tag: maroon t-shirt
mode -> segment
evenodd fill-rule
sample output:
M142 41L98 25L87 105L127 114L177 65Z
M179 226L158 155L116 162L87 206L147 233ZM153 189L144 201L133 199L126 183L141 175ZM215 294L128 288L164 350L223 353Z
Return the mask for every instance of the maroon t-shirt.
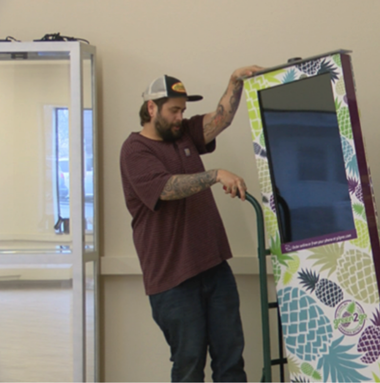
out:
M195 116L188 120L183 120L184 135L174 143L149 139L137 133L132 133L122 145L120 160L122 182L127 207L132 216L133 239L141 265L146 293L150 295L165 291L178 285L182 282L232 257L230 248L223 224L210 189L205 190L184 199L169 201L163 201L159 198L166 183L172 175L197 173L205 171L200 155L215 150L215 141L205 146L202 126L203 116Z

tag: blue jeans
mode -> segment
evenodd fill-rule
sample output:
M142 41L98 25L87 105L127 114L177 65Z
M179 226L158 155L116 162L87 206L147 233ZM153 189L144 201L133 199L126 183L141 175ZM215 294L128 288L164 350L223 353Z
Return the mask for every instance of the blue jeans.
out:
M167 291L149 296L154 319L162 330L171 349L172 373L172 382L203 382L207 352L209 348L211 359L212 377L214 382L246 382L247 378L244 369L244 361L242 356L244 345L244 339L239 310L239 297L235 280L228 263L226 261L184 282L178 286Z

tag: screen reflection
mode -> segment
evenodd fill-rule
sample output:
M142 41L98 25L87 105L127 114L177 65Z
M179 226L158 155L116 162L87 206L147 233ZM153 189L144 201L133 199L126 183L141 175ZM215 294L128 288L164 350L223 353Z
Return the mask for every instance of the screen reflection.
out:
M321 75L266 89L259 92L259 97L269 164L274 192L274 199L282 243L300 241L355 229L338 125L331 85L330 75L326 73Z

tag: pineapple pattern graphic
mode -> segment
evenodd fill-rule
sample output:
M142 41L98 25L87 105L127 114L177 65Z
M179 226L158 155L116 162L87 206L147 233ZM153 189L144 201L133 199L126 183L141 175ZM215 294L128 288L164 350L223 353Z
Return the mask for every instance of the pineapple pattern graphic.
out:
M350 194L355 195L357 199L361 202L363 202L363 198L362 189L361 185L360 185L358 180L354 178L348 178L348 185Z
M330 307L335 307L343 298L343 292L341 288L334 282L324 278L320 279L320 276L313 272L309 270L302 270L298 274L302 284L305 288L311 292L315 292L315 294L320 301L326 305Z
M254 145L254 153L259 156L265 158L267 157L266 152L266 151L262 146L255 142L254 141L253 147Z
M297 287L287 287L278 291L278 299L281 315L281 321L285 339L286 348L304 362L317 362L316 370L310 365L303 365L303 369L315 375L313 381L321 369L323 370L323 381L344 382L358 382L371 380L358 371L366 366L353 361L361 356L354 354L349 354L348 351L352 349L355 345L340 345L344 337L333 340L333 331L329 319L314 299Z
M335 89L337 94L341 96L343 95L344 96L346 92L345 87L344 80L342 76L337 82L336 85Z
M275 282L277 284L282 276L283 275L283 284L286 285L292 280L293 276L298 270L300 263L299 257L295 254L283 254L281 250L281 244L278 232L275 238L275 239L271 238L272 265ZM284 266L286 268L283 274L281 268Z
M307 378L301 377L303 376L299 377L297 376L293 379L291 379L291 383L311 383L311 381Z
M315 260L314 266L322 266L320 270L327 270L329 275L336 271L336 276L340 286L352 296L359 301L376 305L379 301L379 296L376 276L372 259L368 254L357 249L352 249L344 251L344 243L341 244L335 244L324 246L312 251L311 255L307 258L310 260Z
M312 76L318 74L319 71L321 67L321 59L316 60L310 61L296 65L297 69L304 73Z
M258 157L260 158L256 158L256 163L258 168L259 174L259 180L262 194L263 193L272 193L272 186L270 177L268 169L268 165L267 161L262 158Z
M275 214L270 208L271 207L264 206L263 210L265 223L265 228L266 232L269 237L275 237L278 230L278 223L277 218Z
M301 375L302 373L308 377L310 377L315 381L321 381L322 379L320 373L316 370L314 368L310 363L306 362L304 362L300 365L297 360L293 356L289 356L287 359L288 369L290 373L296 377L290 381L310 381L309 378L305 378L305 377Z
M367 225L366 223L359 219L355 219L355 226L358 234L358 238L353 240L351 240L351 243L358 247L364 249L368 248L369 244L369 235Z
M350 111L343 72L344 62L339 53L289 66L284 70L276 70L245 80L245 88L255 156L258 169L264 216L266 235L269 240L273 270L277 293L291 381L306 382L310 381L357 382L373 380L374 375L372 366L380 362L380 321L379 294L364 203L367 196L363 196L361 177L356 156L357 146L352 130ZM292 252L281 253L287 248L281 243L272 186L269 172L268 155L261 118L258 91L325 73L329 73L331 81L331 87L341 139L341 145L357 238L322 246L301 248L291 247ZM374 311L372 325L359 329L355 334L341 331L335 327L335 314L344 303L344 299L359 303L364 307L366 315Z
M367 327L360 337L357 348L358 352L366 353L361 359L364 363L369 364L373 363L379 358L380 354L380 313L378 309L377 309L373 316L373 319L371 319L373 326Z
M271 238L271 247L272 261L272 265L275 282L277 284L280 280L282 273L282 269L281 271L282 266L288 267L287 266L289 265L286 263L292 259L290 255L284 254L282 253L281 249L281 245L279 235L277 232L276 235L275 239Z
M337 116L338 122L340 128L341 134L347 138L347 139L351 139L353 138L351 124L350 116L348 107L345 106L341 108L339 103L338 109L339 107Z
M351 161L354 156L354 152L353 148L348 139L343 136L341 138L343 154L345 162L348 163Z
M337 69L336 68L336 63L335 65L326 61L326 59L316 59L318 60L309 61L296 65L297 68L306 75L313 76L318 74L329 73L333 82L334 82L339 78Z
M314 299L299 288L287 287L278 291L278 299L281 315L281 323L282 323L286 346L290 351L304 361L313 361L319 356L327 352L332 336L332 327L329 320Z
M353 147L348 139L342 135L341 136L342 149L345 163L348 170L351 176L358 178L359 174L357 162L356 155L355 155Z

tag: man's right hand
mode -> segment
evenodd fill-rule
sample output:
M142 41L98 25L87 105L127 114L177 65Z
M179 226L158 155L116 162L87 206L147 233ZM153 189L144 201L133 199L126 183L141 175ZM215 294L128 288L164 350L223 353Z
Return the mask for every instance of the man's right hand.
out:
M222 184L226 194L230 194L232 198L236 197L239 190L240 197L242 201L245 201L245 193L247 189L245 184L244 179L228 171L222 169L218 169L217 178L217 182L220 182Z

